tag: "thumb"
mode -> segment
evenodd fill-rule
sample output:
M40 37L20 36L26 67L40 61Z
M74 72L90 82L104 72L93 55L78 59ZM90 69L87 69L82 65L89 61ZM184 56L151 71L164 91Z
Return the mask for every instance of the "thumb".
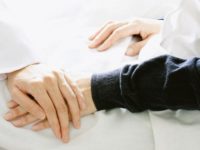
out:
M130 47L127 48L126 55L130 56L134 56L138 55L141 50L146 44L150 38L150 35L149 37L141 41L135 43L135 42L128 46Z

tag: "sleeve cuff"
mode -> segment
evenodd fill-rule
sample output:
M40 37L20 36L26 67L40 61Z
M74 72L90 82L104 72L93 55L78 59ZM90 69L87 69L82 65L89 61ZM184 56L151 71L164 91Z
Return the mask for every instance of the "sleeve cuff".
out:
M92 92L92 97L96 106L97 110L101 110L114 108L119 107L123 107L121 92L120 87L120 74L121 70L119 69L114 71L101 74L96 74L92 76L91 86Z
M32 49L31 44L28 38L20 27L19 27L12 22L6 19L1 20L1 17L0 19L0 47L1 51L0 58L0 74L3 74L12 72L18 70L27 66L31 64L38 63L39 61L35 51Z

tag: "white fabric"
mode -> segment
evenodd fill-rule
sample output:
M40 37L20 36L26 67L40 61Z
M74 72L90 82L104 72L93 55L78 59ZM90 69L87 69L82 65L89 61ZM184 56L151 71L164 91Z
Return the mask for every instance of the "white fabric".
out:
M33 63L38 62L38 60L35 55L31 48L28 46L30 45L27 38L23 32L24 31L19 28L19 26L12 15L6 10L4 5L3 4L1 0L0 7L1 8L2 6L2 9L0 9L0 80L5 79L5 73L8 73L17 70Z
M200 12L200 0L183 0L178 8L174 11L169 14L166 18L164 25L162 37L162 41L161 45L167 50L168 50L170 54L176 56L184 58L196 57L200 57L200 27L200 16L199 18Z
M127 19L136 15L159 18L163 16L170 7L172 3L161 0L150 1L148 0L135 1L131 0L109 0L95 0L97 1L87 0L68 1L62 0L58 1L50 0L7 0L3 2L9 9L13 11L16 16L19 16L18 21L22 22L26 31L34 44L40 52L43 60L58 67L64 68L70 72L76 74L92 72L100 72L112 69L124 63L137 63L137 57L133 58L127 57L122 55L131 39L126 39L107 52L101 53L96 52L87 48L87 36L103 23L108 20ZM146 112L132 114L125 110L117 109L108 112L102 111L91 115L82 119L82 128L79 130L72 129L71 134L71 140L69 144L63 144L55 138L50 130L37 133L33 132L27 128L15 128L0 116L0 147L10 150L37 150L56 149L60 150L64 149L77 150L100 150L104 149L117 150L130 150L134 149L141 150L186 150L190 149L195 150L199 150L200 146L199 142L200 136L200 121L199 117L200 113L197 111L184 111L182 110L173 112L168 110L160 112ZM139 57L140 62L152 57L170 52L159 45L160 40L160 34L153 37L143 49ZM10 98L4 81L0 81L0 114L3 115L6 111L6 101ZM104 7L106 2L109 7Z

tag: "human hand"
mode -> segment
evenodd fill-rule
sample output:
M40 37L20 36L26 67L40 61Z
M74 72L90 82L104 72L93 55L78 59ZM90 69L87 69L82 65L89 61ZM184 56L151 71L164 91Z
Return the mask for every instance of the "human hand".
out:
M40 131L50 127L49 121L47 119L43 120L39 120L39 119L31 115L30 114L30 113L26 111L19 105L14 101L12 100L8 102L9 113L12 113L13 116L9 121L13 123L13 124L17 124L19 127L23 127L27 125L34 123L32 122L37 122L37 123L33 125L33 130L36 131ZM79 87L84 96L85 102L87 106L86 109L80 111L80 115L83 116L85 116L95 112L96 110L96 108L93 101L91 91L91 85L90 80L91 82L91 77L89 76L83 79L80 79L76 81L77 86ZM70 119L71 119L70 115L69 118Z
M84 109L86 106L84 102L84 98L82 94L75 84L61 71L57 70L46 65L40 64L31 65L21 70L8 74L8 87L12 97L12 99L16 101L22 108L17 107L13 109L11 114L8 112L5 116L5 120L11 120L17 117L14 115L18 114L24 115L27 112L29 112L28 116L26 116L26 120L33 121L37 119L43 120L47 119L54 133L57 137L67 143L69 137L69 133L68 129L69 123L69 112L71 115L72 121L75 128L80 128L80 109ZM13 122L14 125L18 126L17 122ZM15 114L13 112L17 112Z
M151 37L156 34L160 32L162 22L161 20L147 19L137 18L130 22L109 22L102 27L95 33L89 37L89 40L91 40L91 43L89 44L89 48L97 48L98 51L104 51L108 49L119 40L129 36L138 36L142 39L140 41L135 43L135 42L129 45L126 51L126 55L133 56L137 55Z

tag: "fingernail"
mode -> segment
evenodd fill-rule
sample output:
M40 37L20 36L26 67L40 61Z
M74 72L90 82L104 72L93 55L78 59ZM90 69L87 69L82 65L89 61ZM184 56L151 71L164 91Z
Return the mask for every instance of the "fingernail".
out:
M21 121L20 120L16 120L11 122L16 126L17 126L21 125Z
M62 137L60 131L59 130L55 133L58 139L62 140Z
M64 143L68 143L69 141L69 137L68 136L64 136L66 137L62 137L64 138L62 139Z
M56 133L56 137L61 140L62 140L61 135L58 133Z
M96 49L99 51L103 51L107 49L105 45L102 45Z
M15 106L15 104L11 102L8 102L7 104L7 108L8 106L10 108Z
M59 139L61 139L61 137L59 133L55 133L55 136Z
M4 117L5 120L10 120L12 117L13 116L12 113L9 112L5 114Z

